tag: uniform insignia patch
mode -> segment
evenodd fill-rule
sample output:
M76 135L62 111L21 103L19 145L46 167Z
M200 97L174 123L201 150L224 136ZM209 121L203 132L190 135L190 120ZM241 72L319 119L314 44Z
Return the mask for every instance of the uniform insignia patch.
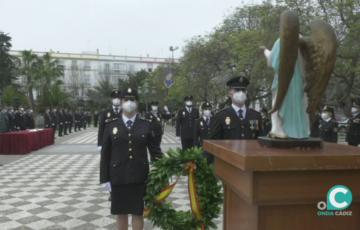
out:
M157 119L160 123L160 118L158 118Z
M128 93L131 93L132 92L131 88L128 88Z
M108 112L107 115L108 119L111 115L110 112Z
M116 135L118 132L118 128L116 127L114 127L112 131L113 135Z
M183 116L185 116L185 111L183 111Z
M203 123L204 122L200 121L200 126L203 127Z
M230 117L226 117L225 122L226 125L230 125L231 121Z

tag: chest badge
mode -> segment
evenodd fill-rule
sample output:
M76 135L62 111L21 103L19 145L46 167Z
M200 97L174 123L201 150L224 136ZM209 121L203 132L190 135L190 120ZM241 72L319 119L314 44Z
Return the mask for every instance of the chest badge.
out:
M185 111L183 111L182 115L185 116Z
M200 126L203 127L203 123L204 122L200 121Z
M109 118L110 118L111 115L109 111L107 114L108 119Z
M157 119L160 123L160 118L158 118Z
M230 117L226 117L225 122L226 125L230 125L231 121Z
M118 128L116 127L114 127L112 131L113 135L116 135L118 132Z

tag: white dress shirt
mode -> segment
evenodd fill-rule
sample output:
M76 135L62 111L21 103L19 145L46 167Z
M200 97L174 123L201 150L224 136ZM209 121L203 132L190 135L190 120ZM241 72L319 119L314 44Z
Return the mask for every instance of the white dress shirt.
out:
M239 116L238 112L241 108L242 112L242 116L244 120L246 116L246 106L244 105L241 107L238 106L234 104L232 104L232 107L235 111L238 116Z
M132 122L133 125L135 121L135 119L137 114L136 113L133 117L129 118L123 114L122 115L122 119L126 127L127 125L127 121L131 120Z

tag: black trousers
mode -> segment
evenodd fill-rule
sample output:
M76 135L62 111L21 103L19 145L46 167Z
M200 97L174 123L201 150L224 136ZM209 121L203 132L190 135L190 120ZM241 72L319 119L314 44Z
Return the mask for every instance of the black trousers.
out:
M181 138L182 151L183 150L184 150L194 147L194 140L191 138Z
M63 129L64 135L67 135L68 124L64 124L64 131Z
M58 135L61 136L62 136L63 132L63 125L59 125L59 130Z

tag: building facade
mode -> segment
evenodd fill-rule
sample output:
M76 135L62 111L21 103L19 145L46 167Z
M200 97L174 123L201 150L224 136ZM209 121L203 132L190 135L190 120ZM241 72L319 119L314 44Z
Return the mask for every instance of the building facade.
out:
M108 80L115 87L117 86L119 80L126 80L130 74L143 70L150 72L160 65L166 65L173 61L169 58L146 57L134 56L102 55L98 52L90 53L65 53L49 51L51 57L58 60L58 64L63 67L63 75L61 80L64 82L64 89L75 97L86 98L86 94L88 90L93 88L99 84L99 81ZM11 51L10 54L21 58L21 51ZM34 54L41 56L47 52L41 52L33 51Z

